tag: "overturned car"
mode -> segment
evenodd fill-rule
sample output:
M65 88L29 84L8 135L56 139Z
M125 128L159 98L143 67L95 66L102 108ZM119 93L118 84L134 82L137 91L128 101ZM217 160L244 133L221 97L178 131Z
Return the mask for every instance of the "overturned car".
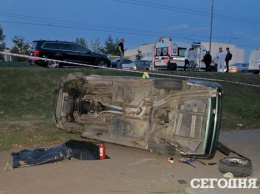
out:
M222 86L217 83L197 80L182 80L166 78L150 78L107 76L85 76L80 73L74 73L60 79L56 93L53 112L58 128L68 132L80 132L81 136L106 142L144 149L161 154L174 154L176 150L189 157L204 158L212 158L215 153L219 131L221 112Z

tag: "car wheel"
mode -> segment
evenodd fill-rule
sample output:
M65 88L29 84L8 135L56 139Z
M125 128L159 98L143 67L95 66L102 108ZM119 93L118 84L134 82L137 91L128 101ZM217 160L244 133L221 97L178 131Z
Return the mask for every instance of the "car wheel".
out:
M60 66L59 62L55 61L50 61L47 63L47 67L50 68L60 68Z
M75 85L80 86L84 83L85 79L85 78L82 73L73 73L75 74L70 74L66 77L60 79L59 84L55 92L56 93L53 106L53 116L58 128L66 132L73 133L82 133L84 130L83 125L72 121L74 120L72 113L67 110L66 111L66 107L70 106L70 104L68 100L74 99L73 97L74 93L70 91L72 85ZM65 97L68 99L64 101L64 93L69 93L69 96Z
M98 60L97 65L99 68L107 67L108 65L106 61L102 60Z
M225 173L230 172L235 176L233 177L243 177L250 176L252 173L252 164L251 160L245 159L246 158L236 157L225 157L219 160L218 169L221 173Z
M167 70L174 71L177 69L177 64L175 63L168 63L167 66Z
M61 88L63 87L64 83L64 79L62 79L64 78L60 79L58 87L55 91L56 95L55 95L53 110L53 116L58 128L62 129L63 130L64 130L63 127L60 117L56 117L61 115L61 105L62 101L61 100L62 96L62 92Z

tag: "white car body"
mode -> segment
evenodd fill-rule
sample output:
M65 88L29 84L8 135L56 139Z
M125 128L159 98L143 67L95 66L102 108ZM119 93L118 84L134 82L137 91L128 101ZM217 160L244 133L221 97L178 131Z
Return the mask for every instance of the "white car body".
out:
M122 69L131 70L136 70L136 64L134 63L135 62L129 59L124 59L123 63L122 64ZM120 60L121 59L117 58L113 60L112 61L112 67L115 68L116 68L117 65Z
M260 73L259 68L260 70L260 48L257 49L252 51L249 58L249 72Z

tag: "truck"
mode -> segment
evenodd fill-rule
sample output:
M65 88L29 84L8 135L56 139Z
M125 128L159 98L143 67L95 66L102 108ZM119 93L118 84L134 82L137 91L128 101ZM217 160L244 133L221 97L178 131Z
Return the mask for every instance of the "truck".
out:
M175 42L170 38L161 38L155 43L154 50L154 69L157 70L171 70L173 71L178 69L179 70L183 70L184 68L185 55L185 51L190 48L194 48L194 49L198 54L198 56L196 62L196 69L199 70L205 70L205 65L203 61L202 63L203 57L207 51L203 45L202 46L200 42L187 43L183 42Z
M249 63L248 68L249 72L254 72L252 73L259 74L260 72L260 48L257 49L252 51L249 58Z

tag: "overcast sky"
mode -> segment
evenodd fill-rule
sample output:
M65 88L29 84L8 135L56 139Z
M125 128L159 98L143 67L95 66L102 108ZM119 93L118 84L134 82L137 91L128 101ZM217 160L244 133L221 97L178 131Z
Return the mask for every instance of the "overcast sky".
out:
M212 42L219 42L235 44L239 48L245 49L245 60L247 60L250 52L260 46L260 16L259 14L260 0L163 0L73 0L46 0L42 1L30 0L1 0L0 13L0 24L3 29L6 36L6 40L7 46L12 47L12 39L15 35L26 38L24 39L30 42L37 39L59 40L74 41L78 37L85 38L89 43L99 38L102 45L110 34L114 39L124 37L126 41L124 46L129 49L135 48L144 43L154 43L159 37L166 36L178 41L189 42L198 41L209 42L210 38L211 9L213 4L213 15Z

